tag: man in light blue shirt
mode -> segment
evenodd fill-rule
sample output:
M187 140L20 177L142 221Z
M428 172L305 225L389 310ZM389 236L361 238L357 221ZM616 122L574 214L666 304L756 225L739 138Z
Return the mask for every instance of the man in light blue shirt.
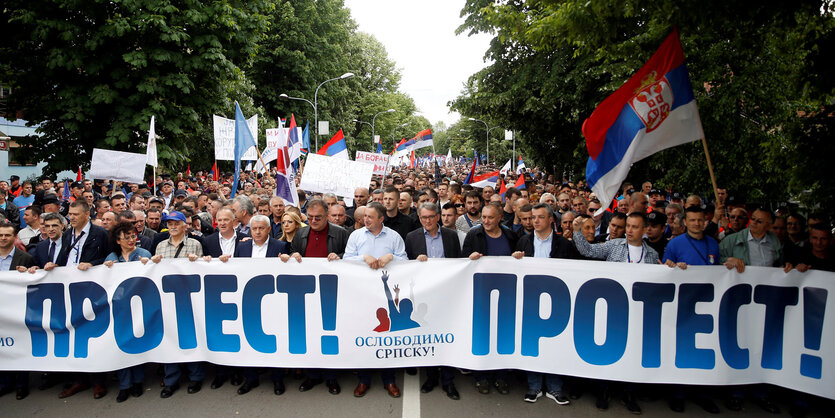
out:
M364 216L365 227L354 231L349 237L343 259L348 260L363 260L372 269L384 268L391 260L406 260L405 244L401 236L393 230L383 225L386 211L382 204L375 202L370 202L367 206ZM381 375L385 389L391 397L400 397L400 391L395 382L394 369L382 369ZM361 397L365 395L370 386L372 370L357 370L359 382L354 391L354 397Z
M355 231L349 236L343 260L363 260L373 269L383 268L393 260L407 260L403 238L398 233L383 225L385 217L385 209L380 203L372 202L367 207L364 217L365 227Z

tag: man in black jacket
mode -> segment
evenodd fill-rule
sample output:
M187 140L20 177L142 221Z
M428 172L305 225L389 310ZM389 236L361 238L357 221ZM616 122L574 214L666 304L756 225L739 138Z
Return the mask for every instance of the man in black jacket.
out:
M420 205L418 210L419 220L423 227L415 230L406 235L405 246L407 255L410 260L426 261L430 258L459 258L461 253L457 231L446 228L440 227L440 211L436 203L427 202ZM442 388L449 398L456 400L460 399L460 395L454 385L454 370L450 367L441 367L440 375L438 367L428 367L427 372L427 379L421 388L421 393L427 393L433 390L439 383L439 377L441 378Z
M307 212L309 225L304 227L297 231L290 245L289 253L300 263L303 257L309 257L326 258L330 261L339 260L344 254L349 235L349 233L344 229L327 221L327 204L321 199L313 199L308 203ZM299 387L300 392L308 391L325 380L329 393L336 395L342 391L336 377L334 370L307 369L306 378Z
M71 227L63 234L61 250L56 263L48 262L44 265L44 270L50 271L57 266L67 266L74 267L81 271L85 271L93 266L102 264L109 253L109 237L107 231L103 228L92 224L89 219L90 215L90 208L84 199L78 199L70 204L68 210L69 219ZM93 373L91 374L78 374L76 381L59 395L60 398L66 398L89 388L91 380L94 386L93 398L98 399L104 397L107 392L105 385L106 373Z
M525 256L540 258L556 258L579 259L580 255L575 246L565 238L556 234L551 227L554 217L553 210L550 205L542 203L533 206L532 213L534 233L525 235L518 240L517 251L512 254L514 258L521 259ZM546 384L545 396L554 401L559 405L566 405L570 402L563 390L563 380L561 376L554 374L545 374L537 372L527 371L528 389L523 401L533 403L543 395L543 377Z
M472 260L477 260L483 256L510 256L517 245L517 238L511 229L501 225L502 209L498 204L491 203L484 206L481 212L481 224L470 229L465 238L462 251L463 255L467 256ZM476 387L480 394L488 394L490 390L489 373L484 371L477 371L473 373L476 380ZM507 370L496 370L495 375L495 386L498 392L502 394L509 393L507 380L508 374Z
M30 267L34 266L34 261L31 255L14 247L15 238L17 235L17 229L10 221L2 221L0 224L0 264L4 270L25 272ZM16 399L21 400L28 396L29 392L29 373L25 371L7 371L5 372L0 372L0 396L10 392L16 389Z

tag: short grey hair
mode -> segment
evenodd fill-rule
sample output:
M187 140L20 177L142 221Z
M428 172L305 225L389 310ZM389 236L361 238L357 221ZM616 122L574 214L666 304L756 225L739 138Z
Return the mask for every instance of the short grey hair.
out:
M545 203L545 199L550 196L552 198L556 201L557 200L555 196L551 193L550 192L546 192L541 195L539 202L541 203Z
M267 216L259 214L256 214L250 219L249 224L250 229L252 225L252 224L256 222L264 222L268 228L271 228L271 224L270 220Z
M421 204L420 205L418 209L418 214L420 214L420 210L425 209L432 211L435 215L439 214L440 212L439 208L437 204L432 202L425 202Z
M251 199L247 196L243 195L240 195L235 197L234 201L239 203L240 208L250 215L254 214L257 211Z

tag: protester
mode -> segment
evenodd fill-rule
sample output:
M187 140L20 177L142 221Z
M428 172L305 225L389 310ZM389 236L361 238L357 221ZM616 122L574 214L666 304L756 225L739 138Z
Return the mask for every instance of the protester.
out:
M117 249L106 257L104 264L109 268L117 262L128 262L139 261L143 264L147 263L151 256L150 252L136 245L137 234L132 222L120 222L113 227L110 232L110 239L112 247ZM130 396L139 397L144 393L145 363L118 370L119 386L120 390L115 400L119 403L124 402Z

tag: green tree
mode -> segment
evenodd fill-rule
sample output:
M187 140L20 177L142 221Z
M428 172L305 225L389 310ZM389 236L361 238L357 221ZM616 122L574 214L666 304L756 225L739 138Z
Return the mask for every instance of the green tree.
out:
M0 20L4 25L4 35L0 40L2 83L13 87L14 94L9 98L8 107L22 112L27 121L40 124L41 138L28 138L22 143L31 147L31 160L50 162L45 170L49 175L67 169L73 170L79 163L88 166L93 147L143 152L150 116L156 115L156 129L160 137L160 156L164 163L180 167L177 156L193 154L205 147L205 138L210 129L210 114L228 106L230 98L244 99L248 85L244 71L255 54L259 37L268 27L264 14L272 5L264 1L193 1L145 0L125 2L79 2L63 0L40 2L9 0L0 11Z
M581 173L587 157L580 127L596 105L617 88L644 63L675 26L679 30L719 184L747 193L749 201L769 202L794 197L820 202L831 201L835 180L820 178L816 171L822 155L814 151L831 151L826 141L816 140L812 146L806 140L832 133L835 84L824 61L833 48L833 19L830 1L779 3L755 8L745 3L714 1L691 3L667 0L637 6L627 1L602 2L537 0L500 2L469 0L462 11L466 21L458 31L495 33L487 55L494 63L471 77L463 94L451 104L463 114L505 124L517 131L524 150L533 151L537 162L565 173ZM709 194L710 184L701 144L694 143L664 151L634 165L629 176L634 181L653 179L679 190Z

